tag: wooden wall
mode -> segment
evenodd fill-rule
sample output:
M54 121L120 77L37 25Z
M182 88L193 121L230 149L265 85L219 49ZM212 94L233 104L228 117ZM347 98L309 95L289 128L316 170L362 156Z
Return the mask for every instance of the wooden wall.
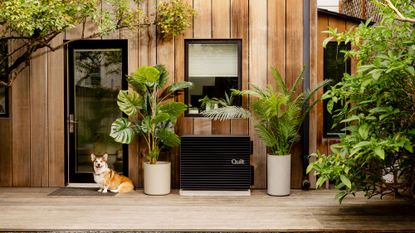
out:
M319 82L323 81L324 77L324 49L322 45L323 41L328 37L327 33L324 33L329 27L333 28L337 28L337 32L343 32L349 29L349 28L357 26L360 22L355 19L349 19L341 15L336 17L336 14L329 14L323 11L318 11L317 49L317 77L316 81ZM323 104L321 101L316 108L317 116L316 139L317 149L323 154L327 154L331 153L330 146L340 141L337 137L325 137L323 130ZM356 69L356 63L353 59L351 62L351 72L354 73ZM320 90L318 94L320 97L323 93L323 90Z
M303 67L303 0L185 0L199 12L194 18L192 26L183 34L171 40L159 40L154 26L136 32L127 30L117 32L102 39L128 39L129 52L128 71L132 73L138 66L147 65L163 64L167 67L172 82L184 80L184 39L189 38L241 38L243 49L242 72L243 88L248 88L250 83L263 87L269 84L274 85L269 67L276 66L290 85ZM64 50L53 51L32 59L30 67L20 74L11 91L11 114L9 119L0 119L0 186L65 186L64 161L65 146L64 137ZM250 135L254 143L254 152L251 163L255 168L254 188L266 188L266 149L254 132L252 120L234 120L222 122L213 121L203 118L183 117L178 121L177 130L179 134L217 134ZM140 144L129 145L129 175L138 187L142 187L142 162L139 156ZM301 150L298 144L293 155L292 170L292 188L300 188L302 179ZM173 163L173 187L178 187L179 176L178 150L168 156ZM79 28L58 36L53 43L59 43L66 39L71 39L80 34ZM159 0L148 0L143 2L145 11L154 13ZM316 17L317 11L310 9L311 17ZM316 0L311 0L311 4L315 10ZM179 96L178 100L184 100L183 96ZM250 100L244 99L244 105Z

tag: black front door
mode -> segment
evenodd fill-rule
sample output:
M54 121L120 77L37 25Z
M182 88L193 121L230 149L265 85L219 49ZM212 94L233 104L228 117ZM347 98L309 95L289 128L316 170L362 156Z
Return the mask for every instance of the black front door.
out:
M108 160L110 167L121 173L127 174L128 169L127 160L127 151L126 147L116 142L109 136L111 123L123 114L119 111L117 104L117 95L120 89L126 89L127 85L125 78L127 71L127 40L83 40L69 43L67 47L67 89L66 87L67 95L67 125L66 129L67 135L69 175L68 179L69 183L89 183L94 182L92 173L93 169L89 154L93 153L100 155L108 152L109 158Z

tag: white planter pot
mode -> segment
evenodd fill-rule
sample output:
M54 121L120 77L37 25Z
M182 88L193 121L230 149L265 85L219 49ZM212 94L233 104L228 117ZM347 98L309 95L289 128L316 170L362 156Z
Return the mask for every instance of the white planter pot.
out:
M291 172L291 155L267 155L267 194L274 196L287 196L290 194Z
M170 193L171 185L170 186L171 178L171 163L169 162L159 161L155 164L151 164L147 162L144 162L144 193L148 195L166 195Z

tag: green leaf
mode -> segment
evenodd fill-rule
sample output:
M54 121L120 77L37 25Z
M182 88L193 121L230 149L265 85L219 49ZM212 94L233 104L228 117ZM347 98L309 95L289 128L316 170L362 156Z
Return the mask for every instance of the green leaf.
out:
M153 120L154 125L155 124L158 124L166 121L170 119L170 115L166 113L160 112L159 112Z
M413 153L413 146L411 142L410 141L406 141L404 145L404 148L411 153Z
M219 121L234 119L246 119L250 117L251 113L247 110L241 107L235 106L227 106L215 109L208 110L210 111L204 111L200 113L207 117L214 120L221 120Z
M276 68L272 67L271 68L271 72L277 84L277 85L282 92L286 95L288 94L288 90L287 85L286 85L284 80L279 72Z
M157 134L156 137L166 146L171 148L172 147L178 146L180 143L180 137L176 134L168 129L164 128L161 128L157 130Z
M173 93L184 89L193 87L193 83L184 81L180 81L182 82L177 82L173 83L170 87L167 88L170 93Z
M319 177L316 183L316 187L318 188L322 186L327 180L328 182L327 178L326 178L322 176L320 177Z
M126 118L121 117L123 118L119 118L112 123L111 128L110 136L117 142L125 144L130 144L135 135L135 131L131 127L131 122Z
M364 140L366 140L368 138L369 132L369 126L366 124L362 124L359 128L358 132L359 132L360 137Z
M332 111L334 106L334 102L332 99L328 101L327 104L327 110L331 115L332 113Z
M152 87L153 86L159 81L160 75L160 71L158 71L155 67L149 66L141 66L137 71L133 73L133 76L142 83L144 83L148 86Z
M366 141L362 141L358 143L352 148L359 148L364 147L372 144L370 143L372 142Z
M160 73L160 77L158 83L158 88L161 88L167 83L168 79L168 73L164 65L158 64L155 66L154 66Z
M379 146L375 148L374 151L377 156L383 160L385 159L385 153L384 149L381 149L383 148Z
M337 193L335 197L339 202L341 204L344 199L348 194L348 193L344 191L340 191L342 192Z
M168 102L168 103L161 105L159 109L160 111L168 114L170 118L170 120L174 122L187 108L187 107L188 106L181 102Z
M331 40L332 42L333 37L329 37L325 39L324 40L322 44L325 49L327 45Z
M278 144L278 142L274 134L262 124L258 124L254 126L259 137L264 143L267 147L272 147ZM286 154L285 152L284 154Z
M346 176L342 175L340 175L340 179L343 184L346 185L347 188L350 189L352 188L351 181Z
M117 103L121 111L128 115L129 116L133 116L137 114L141 108L142 100L141 96L136 92L132 90L121 90L118 95L117 98Z
M311 172L312 171L314 167L312 163L308 165L306 171L307 174Z
M341 121L340 123L345 123L354 121L358 120L359 122L360 120L359 116L354 115L346 119Z
M412 66L408 66L407 65L406 70L410 75L415 76L415 68Z

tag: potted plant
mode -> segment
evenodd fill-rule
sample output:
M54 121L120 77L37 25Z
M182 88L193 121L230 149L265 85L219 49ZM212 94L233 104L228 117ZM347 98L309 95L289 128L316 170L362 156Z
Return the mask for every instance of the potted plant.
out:
M249 90L233 90L233 95L249 95L254 97L249 111L255 115L256 123L254 126L259 137L265 144L269 153L267 156L267 194L275 196L285 196L290 194L291 168L291 156L290 152L293 145L299 138L299 131L305 115L317 102L315 101L305 108L310 99L316 92L320 88L328 82L324 82L320 84L310 92L303 91L298 94L299 85L303 79L303 71L295 80L293 86L289 88L279 73L275 68L271 68L273 76L276 82L277 90L270 85L265 88L261 88L251 84L253 88ZM228 119L238 117L249 117L245 109L234 106L228 106L212 111L206 111L204 114L215 119Z
M174 83L167 87L168 74L163 65L157 65L155 66L142 66L130 76L128 76L128 83L134 88L129 90L121 90L118 95L117 102L120 110L130 117L130 119L123 117L117 119L112 123L110 136L114 138L116 142L127 144L131 143L136 135L143 137L146 144L147 150L145 156L146 160L144 163L144 193L151 195L165 195L170 193L170 173L171 167L170 162L166 162L158 161L161 150L172 148L180 144L180 137L174 131L174 127L178 118L188 107L183 103L172 100L176 93L192 86L191 82L182 82Z
M206 111L208 111L212 109L217 109L218 107L218 102L217 98L208 98L210 97L206 95L201 99L199 99L199 102L201 102L201 108L205 108Z

